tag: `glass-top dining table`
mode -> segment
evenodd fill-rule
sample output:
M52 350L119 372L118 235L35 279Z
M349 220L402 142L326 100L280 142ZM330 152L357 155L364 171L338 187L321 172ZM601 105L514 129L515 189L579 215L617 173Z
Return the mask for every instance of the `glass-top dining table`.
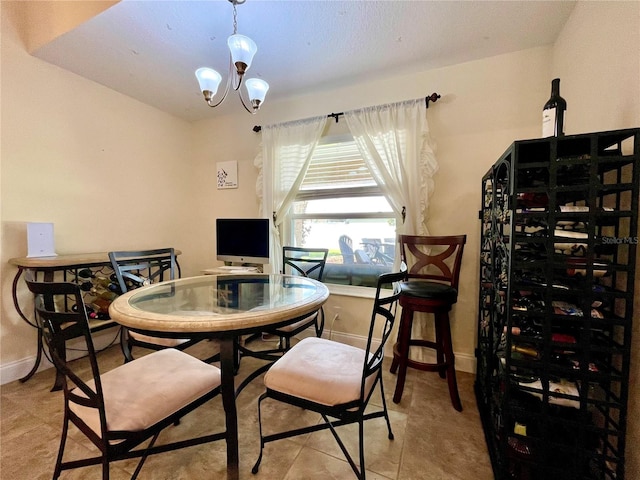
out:
M218 339L220 344L221 393L225 414L227 438L227 479L237 479L239 462L237 416L235 399L236 391L234 384L236 341L242 335L260 332L267 327L281 326L294 322L319 309L329 296L328 288L320 282L300 276L273 274L238 274L234 275L208 275L163 282L133 290L117 298L110 306L109 313L112 319L131 330L156 336L205 337Z

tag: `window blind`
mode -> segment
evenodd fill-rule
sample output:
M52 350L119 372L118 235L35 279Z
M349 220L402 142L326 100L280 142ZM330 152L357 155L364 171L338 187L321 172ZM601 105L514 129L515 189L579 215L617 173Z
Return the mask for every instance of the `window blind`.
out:
M365 187L375 187L376 184L354 141L333 142L318 145L313 153L311 161L300 190L306 192L317 190L336 190Z

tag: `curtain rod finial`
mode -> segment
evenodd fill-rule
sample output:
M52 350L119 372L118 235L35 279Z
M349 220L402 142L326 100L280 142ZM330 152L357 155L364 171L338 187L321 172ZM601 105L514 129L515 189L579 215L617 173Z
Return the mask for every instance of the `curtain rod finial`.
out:
M428 95L425 99L426 104L426 108L429 108L429 103L430 101L435 103L441 96L440 94L433 92L429 97Z

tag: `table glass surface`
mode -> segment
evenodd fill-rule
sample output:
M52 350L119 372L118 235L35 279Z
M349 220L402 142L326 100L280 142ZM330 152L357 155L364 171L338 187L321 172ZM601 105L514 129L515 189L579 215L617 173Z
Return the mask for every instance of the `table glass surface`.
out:
M110 310L128 326L142 328L146 326L161 331L190 331L211 331L271 324L285 318L297 317L318 309L328 296L328 290L322 283L301 276L273 274L242 274L236 275L208 275L163 282L129 292L115 300Z

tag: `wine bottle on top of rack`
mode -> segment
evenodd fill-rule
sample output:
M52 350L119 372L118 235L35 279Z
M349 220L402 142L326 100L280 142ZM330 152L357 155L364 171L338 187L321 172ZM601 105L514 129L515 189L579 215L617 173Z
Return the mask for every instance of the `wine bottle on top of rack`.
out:
M555 136L564 136L564 112L567 107L567 103L560 95L560 78L552 79L552 84L551 95L549 99L545 104L543 108L542 127L542 137L545 138Z

